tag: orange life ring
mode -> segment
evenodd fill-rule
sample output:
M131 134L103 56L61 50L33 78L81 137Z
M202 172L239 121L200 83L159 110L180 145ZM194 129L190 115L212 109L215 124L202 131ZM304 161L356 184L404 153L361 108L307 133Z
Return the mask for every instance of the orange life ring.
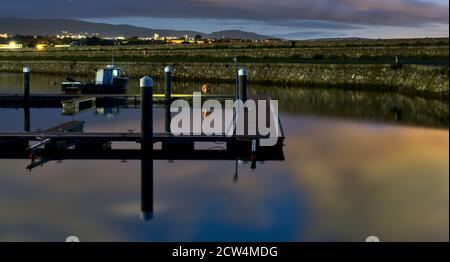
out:
M201 86L201 92L204 94L209 93L210 89L211 89L209 85L207 84L205 84Z

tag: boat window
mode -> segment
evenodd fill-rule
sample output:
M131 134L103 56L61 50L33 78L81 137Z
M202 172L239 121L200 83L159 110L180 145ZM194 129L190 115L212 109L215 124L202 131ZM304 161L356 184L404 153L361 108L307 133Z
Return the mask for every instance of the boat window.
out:
M96 78L96 84L102 84L104 79L104 71L103 69L99 69L98 71L97 69Z
M114 71L113 69L113 75L114 77L118 77L119 75L119 70L115 69Z

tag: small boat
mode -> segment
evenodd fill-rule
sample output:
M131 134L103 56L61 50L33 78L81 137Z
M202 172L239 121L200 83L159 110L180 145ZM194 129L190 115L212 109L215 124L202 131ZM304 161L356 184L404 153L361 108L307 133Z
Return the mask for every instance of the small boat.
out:
M88 83L83 83L75 80L71 78L67 78L66 81L61 83L62 91L68 94L74 93L89 94L123 94L127 92L128 77L124 77L124 73L122 69L113 64L111 65L107 65L105 68L96 70L96 76L95 81Z

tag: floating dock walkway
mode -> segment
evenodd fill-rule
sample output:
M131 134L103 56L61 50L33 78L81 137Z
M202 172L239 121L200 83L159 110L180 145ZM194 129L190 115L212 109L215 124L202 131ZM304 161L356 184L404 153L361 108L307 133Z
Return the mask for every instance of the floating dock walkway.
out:
M24 75L25 91L23 95L0 95L0 105L16 106L21 105L26 109L33 105L38 106L61 105L66 113L72 114L97 104L112 103L116 104L125 103L139 104L141 109L141 132L115 133L103 132L91 133L83 131L84 122L73 121L42 131L30 132L30 110L25 110L24 132L8 133L0 133L0 145L1 157L36 158L46 156L53 159L59 156L83 158L83 154L87 158L97 157L128 158L136 159L150 155L156 158L179 159L201 158L210 159L226 158L231 159L256 160L255 155L264 159L283 160L284 158L282 151L284 138L281 122L267 110L268 121L277 121L277 144L271 147L260 147L260 140L268 138L268 136L258 135L236 135L236 119L230 124L231 134L227 131L224 135L187 135L175 136L170 131L171 114L169 108L169 102L176 98L192 100L193 94L171 94L170 72L166 72L165 94L153 94L153 80L144 77L141 83L141 94L133 96L123 95L91 95L87 96L77 95L29 95L29 76ZM153 108L155 102L163 102L166 109L166 127L164 133L153 133ZM246 71L242 71L243 73L239 75L239 83L236 96L210 95L205 97L209 99L233 99L237 97L242 100L247 101L247 80ZM141 145L141 150L113 150L110 145L115 142L133 142ZM225 146L222 151L200 150L196 149L196 143L220 143ZM161 150L154 150L152 146L157 143L161 143ZM255 96L255 100L261 100ZM122 157L117 156L123 153Z
M115 94L105 95L92 95L86 96L79 94L33 94L28 97L28 106L38 108L59 108L63 103L67 103L72 100L88 98L92 99L95 98L97 106L140 106L140 95L119 95ZM20 108L24 107L25 96L22 94L0 94L0 108ZM235 99L235 96L229 95L202 95L202 98L207 99L223 100L230 99ZM183 99L190 100L193 98L193 94L173 94L169 97L172 99ZM156 103L164 104L166 100L165 94L154 94L153 96L155 104Z
M85 97L78 95L29 95L29 76L24 76L25 90L23 95L0 95L0 106L24 107L24 132L0 133L0 159L30 159L32 163L26 167L30 170L43 165L50 161L60 161L68 159L89 160L93 159L100 160L141 160L141 209L144 220L150 220L153 216L153 160L232 160L237 162L233 180L237 181L238 160L250 162L252 170L256 168L257 161L265 161L269 160L284 161L283 147L285 138L281 123L277 113L266 107L266 123L273 121L276 125L276 143L271 146L261 146L262 139L267 139L268 135L236 135L236 130L239 114L234 114L234 118L229 128L223 135L173 135L170 131L171 116L168 102L175 98L192 99L192 95L171 95L170 81L166 81L166 93L153 95L153 80L147 76L141 79L141 96L111 95L92 95ZM30 107L34 106L51 107L61 107L65 103L75 111L80 110L82 103L87 102L93 104L95 99L96 106L102 103L120 103L140 105L141 113L141 132L116 133L102 132L91 133L84 131L84 121L72 121L41 131L30 131ZM240 70L236 96L207 96L208 99L238 99L245 101L252 99L247 97L247 76L245 70ZM164 102L166 110L165 132L155 133L153 129L153 109L155 103ZM132 142L140 144L140 149L113 149L112 144L117 142ZM166 79L170 79L170 70L166 70ZM200 147L205 144L211 143L211 147ZM29 70L24 70L24 74L29 74ZM249 122L245 120L245 126L249 126Z

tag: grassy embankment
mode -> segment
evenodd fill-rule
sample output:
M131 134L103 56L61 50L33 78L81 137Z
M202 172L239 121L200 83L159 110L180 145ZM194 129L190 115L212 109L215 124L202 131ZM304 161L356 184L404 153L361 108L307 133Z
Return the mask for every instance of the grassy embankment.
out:
M299 63L364 64L380 64L393 63L396 55L404 63L430 64L448 65L448 39L412 39L408 40L372 40L312 41L282 42L274 44L220 44L176 46L172 45L138 46L73 47L62 49L50 48L40 51L33 49L25 49L17 51L6 51L0 52L0 60L7 61L34 61L38 60L49 61L81 61L104 62L110 61L113 54L117 62L158 62L162 63L179 62L197 62L220 63L230 62L230 58L237 57L242 63Z

